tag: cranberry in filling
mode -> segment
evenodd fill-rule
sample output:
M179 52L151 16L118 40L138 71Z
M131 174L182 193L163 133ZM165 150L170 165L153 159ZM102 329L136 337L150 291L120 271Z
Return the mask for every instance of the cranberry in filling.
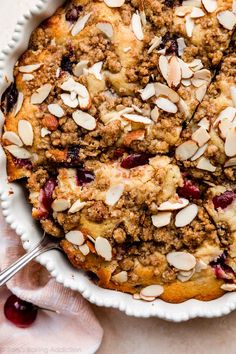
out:
M214 269L215 273L215 275L217 278L218 279L224 279L228 281L226 282L230 282L235 276L233 269L228 265L226 264L227 260L227 253L225 252L223 252L218 258L210 263L210 266Z
M71 56L69 55L64 55L61 60L61 64L60 65L62 70L65 71L69 72L71 75L73 72L72 70L74 62L72 61L71 60Z
M214 206L214 207L217 211L218 208L224 209L230 205L233 201L235 197L235 193L232 191L225 191L225 192L218 196L216 196L212 199Z
M28 159L20 159L13 157L13 161L16 167L21 168L25 168L29 170L32 169L33 165L32 167L32 162Z
M17 90L15 82L13 83L11 83L11 84L6 90L3 94L1 100L1 108L4 114L8 113L12 110L16 103L18 98L18 90Z
M42 189L41 189L39 198L40 204L40 208L38 212L38 219L42 219L47 218L51 211L51 207L53 200L53 192L57 185L57 183L56 179L52 178L47 181Z
M73 23L78 20L79 15L83 8L81 7L83 6L72 6L71 9L70 7L66 13L66 20Z
M78 185L80 186L84 186L82 185L87 184L91 182L95 179L95 177L93 173L93 172L85 170L86 169L77 169L77 177Z
M177 192L180 197L183 197L189 199L189 198L194 199L200 199L201 195L201 192L198 186L193 184L190 180L184 179L184 186L177 189Z
M71 164L76 163L78 163L79 159L79 148L77 147L69 147L68 150L67 154L67 158Z
M34 305L28 302L24 301L20 299L14 295L11 295L7 300L4 306L4 312L5 316L7 319L18 327L22 328L26 328L30 326L36 319L38 312L38 308Z
M178 55L178 41L177 43L178 36L176 35L171 35L170 32L168 32L163 36L162 41L159 47L161 49L167 48L166 49L166 54L173 55L173 54Z
M150 156L146 154L133 154L123 159L123 160L121 163L121 167L125 168L126 169L131 169L135 167L141 166L149 163L149 160Z

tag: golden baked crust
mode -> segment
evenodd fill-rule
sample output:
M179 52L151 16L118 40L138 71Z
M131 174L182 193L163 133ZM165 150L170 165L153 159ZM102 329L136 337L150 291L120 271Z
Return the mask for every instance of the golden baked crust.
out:
M62 239L61 244L73 266L94 273L100 286L133 294L136 299L152 301L159 297L166 301L176 303L189 299L210 300L236 289L235 237L235 205L234 170L236 150L234 142L236 111L236 60L232 36L236 23L235 7L233 1L129 0L73 0L65 3L53 16L38 27L32 35L28 49L19 60L14 69L15 80L3 95L1 105L6 118L2 140L7 156L7 168L10 182L26 177L33 217L40 221L45 232ZM219 113L229 107L222 128ZM231 165L227 166L229 156Z

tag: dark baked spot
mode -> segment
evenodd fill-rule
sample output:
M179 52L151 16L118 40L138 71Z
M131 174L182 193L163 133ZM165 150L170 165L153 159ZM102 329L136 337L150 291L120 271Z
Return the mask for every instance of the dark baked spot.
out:
M16 82L12 83L11 84L5 91L2 95L1 102L1 110L2 110L4 114L6 114L12 111L17 101L18 97L18 91L16 87Z

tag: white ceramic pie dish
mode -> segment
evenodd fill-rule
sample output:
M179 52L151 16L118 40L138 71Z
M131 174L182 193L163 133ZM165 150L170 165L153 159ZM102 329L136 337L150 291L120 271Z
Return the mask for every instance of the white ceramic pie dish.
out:
M155 316L164 319L177 322L183 321L197 317L213 317L225 315L236 309L236 293L228 293L218 299L212 301L206 302L195 300L189 300L180 304L170 304L158 299L154 302L149 303L135 300L130 295L100 288L91 282L84 272L77 270L71 266L64 255L57 251L50 251L45 254L39 256L37 260L48 269L51 274L57 281L65 286L78 291L87 299L96 305L117 308L129 315L140 317L148 317ZM25 250L28 250L40 240L42 232L37 226L32 219L30 205L27 205L23 190L20 185L7 183L6 166L6 158L2 148L0 146L0 190L1 204L5 218L11 227L21 239ZM50 16L65 0L39 0L18 22L11 41L0 55L0 96L12 80L13 67L18 58L27 48L30 35L33 30L44 19ZM0 130L4 121L3 114L0 117Z

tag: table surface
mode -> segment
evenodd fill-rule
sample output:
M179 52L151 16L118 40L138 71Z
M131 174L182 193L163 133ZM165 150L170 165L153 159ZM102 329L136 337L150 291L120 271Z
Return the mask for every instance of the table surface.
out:
M236 324L236 312L219 319L196 319L184 323L178 324L166 322L155 318L147 319L139 319L128 317L117 310L111 309L100 308L92 306L105 332L103 342L97 354L144 354L147 350L147 354L201 354L236 354L236 338L235 334L234 323ZM32 4L37 2L37 0L1 0L0 5L0 50L8 43L12 35L16 22L20 17Z

